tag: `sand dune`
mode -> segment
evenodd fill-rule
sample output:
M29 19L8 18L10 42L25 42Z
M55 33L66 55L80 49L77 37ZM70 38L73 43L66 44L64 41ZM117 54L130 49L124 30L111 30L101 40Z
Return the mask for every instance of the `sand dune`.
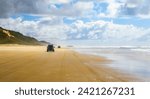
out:
M109 62L109 61L103 58L98 57L94 56L84 55L78 53L72 50L68 49L56 49L55 53L51 52L47 53L46 51L46 47L44 46L20 46L17 45L13 46L0 46L0 81L11 81L17 82L15 81L22 82L40 82L69 81L76 81L105 81L133 81L133 79L131 76L120 73L119 72L106 67L103 65L105 62ZM102 64L98 66L94 65L94 63L98 63Z

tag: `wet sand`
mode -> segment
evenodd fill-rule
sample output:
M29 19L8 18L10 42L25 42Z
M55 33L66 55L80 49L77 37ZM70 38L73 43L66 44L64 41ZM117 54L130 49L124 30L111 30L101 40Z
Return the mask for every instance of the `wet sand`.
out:
M101 57L100 57L89 55L80 54L70 49L64 48L59 49L55 49L55 52L51 52L47 53L46 50L46 46L30 46L10 45L0 45L0 81L3 82L113 82L111 81L120 82L135 81L135 78L129 75L124 74L109 67L105 67L105 63L111 62L110 61ZM93 65L97 63L101 65Z

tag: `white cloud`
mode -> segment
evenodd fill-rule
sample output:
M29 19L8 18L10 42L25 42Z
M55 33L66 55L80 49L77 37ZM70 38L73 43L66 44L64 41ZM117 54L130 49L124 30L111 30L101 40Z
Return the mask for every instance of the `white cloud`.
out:
M120 6L121 8L121 4L117 2L114 0L110 0L109 3L107 10L109 16L112 17L116 17L119 12L118 13Z
M108 4L108 5L105 12L102 12L98 14L99 17L112 18L117 18L119 16L120 10L123 5L125 5L125 2L124 2L117 0L104 0L99 2L103 2Z
M135 17L138 17L142 19L149 18L150 18L150 5L149 7L150 0L126 0L125 4L124 4L120 10L122 12L120 14L123 16L133 17L131 16Z
M149 3L150 5L150 0L88 0L88 1L92 1L96 3L107 3L108 5L105 11L106 12L102 12L98 13L97 17L98 15L101 19L101 17L110 18L116 18L121 17L119 18L130 17L128 18L133 17L137 17L143 19L148 18L146 19L150 18L150 8ZM85 2L86 2L86 0L81 0Z
M93 39L110 42L112 41L121 42L127 42L138 41L142 36L142 38L146 35L150 35L150 29L147 29L136 27L132 25L123 25L115 24L112 22L101 21L89 22L84 23L83 21L76 21L76 22L72 24L68 36L71 39Z
M150 1L148 0L79 0L78 2L71 4L65 5L68 6L63 8L59 11L60 10L55 11L57 10L54 11L62 14L60 15L66 15L64 14L71 16L71 15L75 17L78 16L86 17L89 13L89 16L93 16L92 17L96 16L110 18L114 18L123 17L121 18L128 17L138 17L143 19L146 18L150 18L149 15L150 17L150 7L149 5ZM94 3L107 3L108 5L106 9L106 11L98 13L99 14L93 14ZM145 10L146 9L148 10ZM71 14L68 14L69 13Z
M108 22L100 20L99 21L87 22L83 22L82 20L78 20L74 22L70 25L63 23L62 19L57 20L55 20L59 18L53 17L44 17L46 18L42 18L37 21L25 21L20 18L14 19L11 18L7 19L0 19L0 26L17 31L18 31L25 34L26 35L32 36L37 38L40 40L45 40L50 41L54 39L61 39L59 40L66 39L71 39L71 40L75 39L88 40L86 39L92 40L90 39L105 41L110 43L111 45L111 42L132 42L134 41L139 42L139 41L148 43L147 42L149 41L149 38L146 37L150 37L150 28L148 29L136 27L132 25L123 25L115 24L112 22ZM146 40L143 38L147 38Z
M25 35L32 36L41 40L46 40L48 41L52 39L66 39L66 35L65 33L67 29L67 26L64 24L60 22L59 24L55 24L55 25L51 23L56 23L52 21L56 21L55 18L45 18L45 19L43 18L37 21L24 21L20 18L14 19L10 18L8 19L0 19L0 26L4 27L5 28L21 32L22 33ZM49 22L45 22L47 21L49 20Z
M74 8L78 9L79 10L83 10L87 11L92 10L94 6L93 2L80 2L82 1L78 2L74 4Z
M65 17L63 16L72 17L77 17L75 18L81 17L85 17L91 13L93 9L94 5L94 3L92 2L85 2L79 1L73 4L66 4L62 5L62 7L61 8L57 8L56 5L50 5L49 8L49 14L52 15L56 16L60 16Z
M74 2L72 1L74 0L0 0L0 13L1 11L0 20L0 26L4 27L5 28L14 30L25 34L26 35L32 36L40 40L45 40L49 41L57 39L75 39L88 40L86 39L93 40L99 40L103 42L109 42L107 43L118 42L146 42L146 43L150 41L150 28L146 29L147 28L138 27L131 25L126 25L116 24L112 22L102 21L104 20L99 20L95 19L101 17L110 18L120 18L125 17L129 18L133 16L134 17L138 17L142 19L150 18L150 0L78 0ZM20 13L25 14L30 16L31 15L41 16L41 18L36 20L30 21L32 20L23 20L22 18L18 18L14 19L9 17L15 15L20 15ZM64 17L67 19L71 20L73 22L68 23L63 21ZM96 21L91 22L90 20L94 20L98 20ZM95 5L96 6L101 6L96 9ZM105 8L100 11L100 8L104 8L103 7ZM88 22L85 20L88 19ZM99 3L99 5L95 4ZM24 19L26 19L25 16ZM103 4L105 5L100 5Z
M0 3L0 11L1 13L0 18L4 18L17 15L24 14L32 15L43 16L52 16L52 15L57 17L58 16L65 17L63 16L72 17L85 17L92 12L94 5L93 1L88 1L86 2L80 1L72 3L72 0L31 0L33 1L29 0L1 0ZM60 7L60 8L55 4L57 4L62 7Z
M52 16L50 15L65 17L63 16L74 17L85 17L89 16L93 17L96 16L109 18L128 17L126 16L130 17L135 16L143 19L144 18L150 18L150 8L149 3L150 5L150 0L77 0L76 2L73 0L0 0L0 10L1 14L0 17L4 18L9 17L14 15L25 14L35 15L46 16ZM104 3L108 4L108 5L104 12L96 13L96 10L93 9L96 3ZM59 4L61 7L56 6L55 4Z
M50 3L58 4L61 3L69 3L71 1L69 0L44 0L47 1Z
M0 0L0 11L1 13L0 18L3 17L1 18L9 17L15 15L23 14L38 15L49 15L53 14L49 12L51 12L49 8L49 6L56 4L61 4L63 5L68 4L68 6L71 1L69 0Z

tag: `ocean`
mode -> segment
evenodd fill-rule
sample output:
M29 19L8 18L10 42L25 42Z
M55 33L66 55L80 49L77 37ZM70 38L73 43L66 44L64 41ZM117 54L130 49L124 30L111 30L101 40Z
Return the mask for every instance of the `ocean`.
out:
M129 46L123 47L104 47L106 46L100 47L93 47L87 46L89 47L75 47L75 50L80 53L94 55L103 57L108 59L109 60L113 60L107 64L104 65L120 71L124 73L132 75L137 77L142 80L139 81L150 81L150 48L148 47L133 47Z

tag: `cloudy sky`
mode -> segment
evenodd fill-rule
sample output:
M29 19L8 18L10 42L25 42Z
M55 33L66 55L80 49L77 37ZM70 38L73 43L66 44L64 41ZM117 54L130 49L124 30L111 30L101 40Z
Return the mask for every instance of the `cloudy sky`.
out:
M150 41L150 0L0 0L0 26L9 29L13 30L18 31L26 35L34 37L40 40L53 41L62 40L73 41L71 40L77 41L89 41L88 43L84 42L84 44L97 44L108 44L112 45L119 44L121 45L136 44L148 45Z

